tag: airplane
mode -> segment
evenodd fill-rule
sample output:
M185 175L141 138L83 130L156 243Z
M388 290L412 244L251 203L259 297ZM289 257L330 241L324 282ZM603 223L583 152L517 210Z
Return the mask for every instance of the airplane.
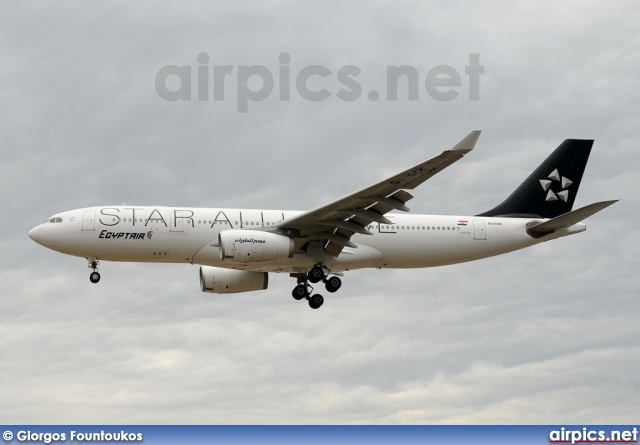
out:
M223 294L267 289L269 273L288 273L298 281L291 294L297 300L307 300L312 310L323 306L324 296L314 292L313 284L322 283L330 294L341 288L343 272L365 268L423 268L461 263L503 254L551 240L585 231L584 219L614 204L617 200L597 202L576 210L572 210L594 140L567 139L502 203L490 210L471 216L421 215L401 214L393 211L408 212L407 202L414 197L408 192L473 151L481 132L477 130L470 133L451 149L377 183L329 203L307 211L262 210L149 206L104 206L77 209L56 214L28 232L32 240L48 248L65 254L87 258L91 283L100 282L99 261L186 263L199 265L200 287L203 292Z

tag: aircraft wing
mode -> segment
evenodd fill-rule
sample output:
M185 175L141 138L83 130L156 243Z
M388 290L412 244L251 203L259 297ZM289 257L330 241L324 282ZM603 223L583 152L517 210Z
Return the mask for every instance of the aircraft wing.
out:
M469 134L451 149L382 181L332 202L287 219L277 224L278 228L292 229L299 232L300 237L322 242L326 253L337 257L345 246L356 247L349 239L355 233L368 235L372 234L365 228L372 222L392 224L384 215L392 210L410 211L405 203L414 197L406 191L413 189L460 159L474 148L481 132L477 130Z

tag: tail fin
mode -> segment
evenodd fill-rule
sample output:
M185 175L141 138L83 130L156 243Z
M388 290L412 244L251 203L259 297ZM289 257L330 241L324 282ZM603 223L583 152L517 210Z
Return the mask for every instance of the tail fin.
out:
M571 211L576 197L594 140L587 140L567 139L502 203L494 208L476 216L484 216L554 218Z

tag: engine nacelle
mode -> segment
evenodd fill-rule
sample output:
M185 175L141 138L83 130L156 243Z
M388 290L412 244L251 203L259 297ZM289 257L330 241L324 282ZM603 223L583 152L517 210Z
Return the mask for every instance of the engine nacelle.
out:
M257 272L227 269L208 266L200 266L200 277L201 289L203 292L223 294L244 292L267 289L268 283L268 273L264 272Z
M249 262L255 262L275 260L289 258L293 255L294 244L291 238L284 236L266 232L247 230L227 230L220 232L218 242L220 257L222 261L240 262L244 263Z

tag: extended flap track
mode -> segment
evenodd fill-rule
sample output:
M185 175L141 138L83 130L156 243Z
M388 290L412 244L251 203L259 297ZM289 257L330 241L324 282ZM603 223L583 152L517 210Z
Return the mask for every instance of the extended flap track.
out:
M349 241L351 237L356 233L364 235L373 235L366 227L372 222L376 222L384 224L392 224L392 222L383 215L390 211L397 210L408 212L409 208L404 204L414 197L411 194L403 190L399 190L387 196L367 197L361 198L360 203L366 207L343 209L339 210L341 214L349 214L350 216L345 219L338 219L323 221L321 224L336 228L331 232L321 235L327 242L324 247L324 251L332 256L337 257L342 251L344 247L349 247L356 248L355 244Z

